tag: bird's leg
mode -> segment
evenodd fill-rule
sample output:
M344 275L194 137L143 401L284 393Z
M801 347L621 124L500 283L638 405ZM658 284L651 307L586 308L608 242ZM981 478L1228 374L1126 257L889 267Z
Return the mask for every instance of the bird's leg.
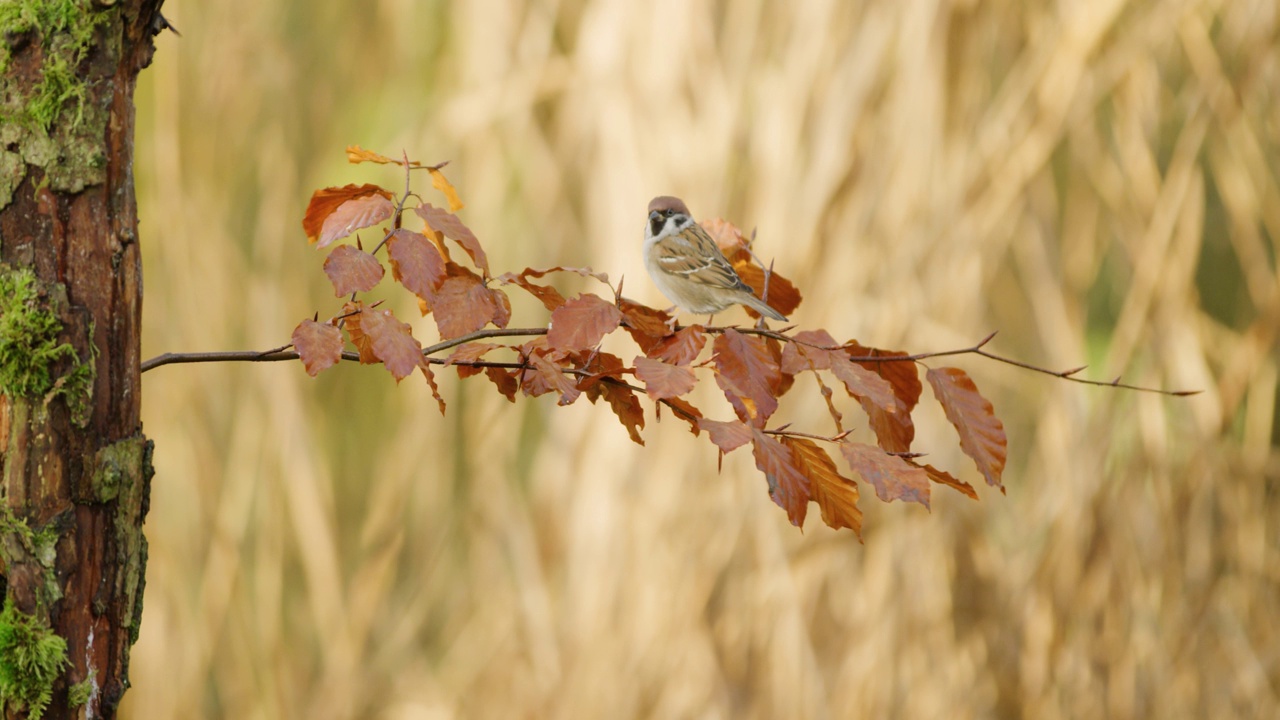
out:
M708 315L707 327L709 327L713 326L714 318L714 313Z

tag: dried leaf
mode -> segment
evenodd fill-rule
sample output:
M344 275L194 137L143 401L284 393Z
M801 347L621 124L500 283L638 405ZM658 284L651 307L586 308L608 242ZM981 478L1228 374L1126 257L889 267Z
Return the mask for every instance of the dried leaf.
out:
M558 393L560 397L558 404L562 406L572 404L581 393L575 382L566 376L562 369L541 353L533 353L527 356L529 367L522 375L522 387L527 395L536 396L550 392Z
M352 343L356 347L359 354L359 360L361 364L374 364L381 362L372 346L372 339L362 327L364 304L359 302L348 302L344 304L343 313L345 317L343 326L346 330Z
M308 319L302 321L293 331L291 340L308 374L314 378L320 372L340 362L343 345L341 331L335 326L329 323L321 323Z
M695 325L683 328L673 335L658 341L653 346L646 350L646 355L650 358L677 365L686 365L696 360L705 345L706 337L701 326Z
M339 188L335 187L325 188L315 192L310 201L302 223L303 228L310 243L316 243L320 237L326 219L347 201L372 195L380 195L389 201L392 197L391 193L376 185L368 184L358 186L353 184Z
M361 310L359 323L362 331L370 338L373 353L393 375L398 382L424 364L420 343L413 336L409 325L396 319L390 310L384 310L365 307Z
M828 407L829 413L832 418L838 432L844 432L843 422L843 415L836 407L833 400L833 391L822 380L820 375L816 371L813 375L819 387L820 391Z
M744 249L729 259L735 270L744 282L751 287L757 296L763 298L768 305L784 315L789 316L797 309L803 298L798 289L791 281L776 272L769 273L766 296L765 270L758 265ZM750 308L744 306L750 316L759 318L759 314Z
M889 382L894 392L903 403L908 414L917 404L922 391L922 385L915 362L910 361L866 360L854 360L856 364L878 374ZM887 358L900 357L908 357L908 353L897 351L890 351L862 346L854 340L844 346L846 351L851 358L883 357Z
M679 396L691 391L696 386L696 379L692 370L686 367L674 365L640 356L635 359L634 363L637 378L644 382L647 394L655 401L666 398Z
M445 414L446 406L445 402L441 396L432 370L427 362L423 361L419 366L432 392L433 397L437 402L439 410L443 416Z
M440 286L448 276L445 262L433 243L424 235L401 228L394 231L387 244L394 279L427 303L429 308L433 303L434 297Z
M672 317L666 313L622 297L618 302L618 306L623 315L623 324L641 350L647 354L664 339L672 334Z
M819 505L823 521L834 530L843 527L851 528L861 538L862 513L856 504L858 499L857 486L853 481L840 475L828 453L813 441L801 438L785 437L780 441L791 449L795 465L807 479L811 497Z
M326 217L322 225L317 243L317 248L322 248L359 230L379 224L391 218L395 213L396 207L391 200L379 194L373 194L345 201Z
M554 349L567 351L588 350L598 345L605 335L617 328L621 320L621 314L616 306L593 294L584 294L576 297L558 308L551 314L549 330L546 337L548 346Z
M484 277L489 277L489 268L486 255L477 238L467 226L455 215L441 208L434 207L427 202L415 208L415 212L423 219L430 228L457 242L470 257L477 268L481 270Z
M700 224L722 252L727 257L747 245L746 239L740 230L733 224L719 217L705 219Z
M896 413L899 405L890 383L874 372L868 370L850 361L842 354L832 352L828 356L830 360L830 370L835 377L843 382L849 395L860 399L865 398L873 404L888 413Z
M334 287L336 297L341 297L357 292L366 292L374 288L384 275L384 269L380 262L372 255L349 245L340 245L330 252L324 263L323 268Z
M972 380L963 370L952 367L928 369L926 376L948 419L958 432L962 451L974 460L978 469L984 476L988 484L999 488L1004 492L1001 477L1007 458L1007 439L1002 423L995 415L993 406L980 394Z
M587 277L595 279L604 284L609 285L607 274L595 271L588 267L581 268L562 266L556 266L551 268L541 269L526 268L520 275L528 277L540 278L555 272L564 272L576 274L583 277Z
M930 465L926 464L922 465L907 459L908 463L925 471L931 481L950 487L975 500L979 499L975 489L969 483L959 480L953 476Z
M469 270L451 262L446 264L447 278L441 283L432 300L430 307L436 322L441 338L448 339L459 337L483 328L493 320L500 310L493 292L485 286L481 278Z
M786 373L781 371L780 366L782 354L782 345L776 338L764 338L765 346L773 358L774 365L779 367L779 371L776 376L777 380L771 387L774 397L779 398L786 394L794 385L795 374Z
M599 395L604 397L615 414L627 430L632 441L643 446L644 442L639 432L645 426L643 411L639 400L631 389L621 384L609 382L603 382L593 386L599 389Z
M460 199L455 187L447 180L442 172L436 168L429 168L433 186L439 191L444 194L449 204L449 211L455 213L464 207L464 203Z
M540 301L548 311L553 311L565 303L565 299L558 290L553 287L540 285L531 282L522 274L505 273L497 279L504 284L515 284L530 293Z
M758 468L766 475L771 499L786 511L790 522L795 526L803 528L810 496L809 480L796 465L796 460L790 448L779 441L765 434L759 428L752 428L753 454Z
M579 378L577 382L579 389L589 394L589 398L594 403L608 383L601 383L604 378L620 379L627 371L626 367L619 357L610 353L593 350L589 352L584 351L570 354L570 358L578 368L588 374Z
M502 368L492 367L487 367L485 371L486 376L496 385L500 393L506 397L510 402L515 403L515 395L518 389L518 382L515 374Z
M701 418L696 422L699 428L706 431L712 443L716 445L722 453L728 453L750 442L753 437L751 429L740 421L718 421Z
M346 151L349 163L354 164L358 164L362 162L372 162L380 164L393 164L402 165L402 162L362 148L358 145L347 146Z
M728 328L713 343L713 361L717 370L716 380L742 421L761 426L777 410L778 402L772 391L779 381L780 369L764 342L757 337L750 337Z
M695 407L686 401L680 398L669 398L661 402L670 407L676 417L690 424L691 431L695 436L699 436L700 428L699 423L702 417L702 413Z
M787 344L782 353L781 366L783 372L795 375L807 369L826 370L830 368L830 350L826 349L840 346L826 330L802 330L792 336L793 342Z
M898 499L908 502L917 502L928 508L930 507L930 488L928 476L923 470L908 463L900 457L889 454L880 448L859 443L840 443L841 452L855 472L874 487L880 500L888 502Z

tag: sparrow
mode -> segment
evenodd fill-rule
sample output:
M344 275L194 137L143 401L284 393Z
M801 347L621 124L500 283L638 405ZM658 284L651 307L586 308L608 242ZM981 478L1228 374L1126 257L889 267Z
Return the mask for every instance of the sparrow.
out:
M680 308L691 313L713 315L735 304L744 305L767 317L780 321L787 321L786 317L755 296L753 290L743 281L706 231L693 220L685 203L677 197L659 195L649 203L643 250L645 266L655 284L663 294Z

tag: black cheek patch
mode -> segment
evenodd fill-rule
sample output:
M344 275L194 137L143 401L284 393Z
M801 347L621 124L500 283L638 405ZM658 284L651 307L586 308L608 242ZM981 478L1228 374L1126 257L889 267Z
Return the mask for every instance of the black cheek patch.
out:
M654 217L649 220L651 235L655 237L660 234L665 224L665 218L661 217Z

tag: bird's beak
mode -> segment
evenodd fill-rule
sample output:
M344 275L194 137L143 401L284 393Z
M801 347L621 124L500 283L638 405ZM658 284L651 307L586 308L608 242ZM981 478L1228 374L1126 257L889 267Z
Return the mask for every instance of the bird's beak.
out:
M663 215L659 211L655 210L649 214L649 222L650 234L655 237L660 234L665 223Z

